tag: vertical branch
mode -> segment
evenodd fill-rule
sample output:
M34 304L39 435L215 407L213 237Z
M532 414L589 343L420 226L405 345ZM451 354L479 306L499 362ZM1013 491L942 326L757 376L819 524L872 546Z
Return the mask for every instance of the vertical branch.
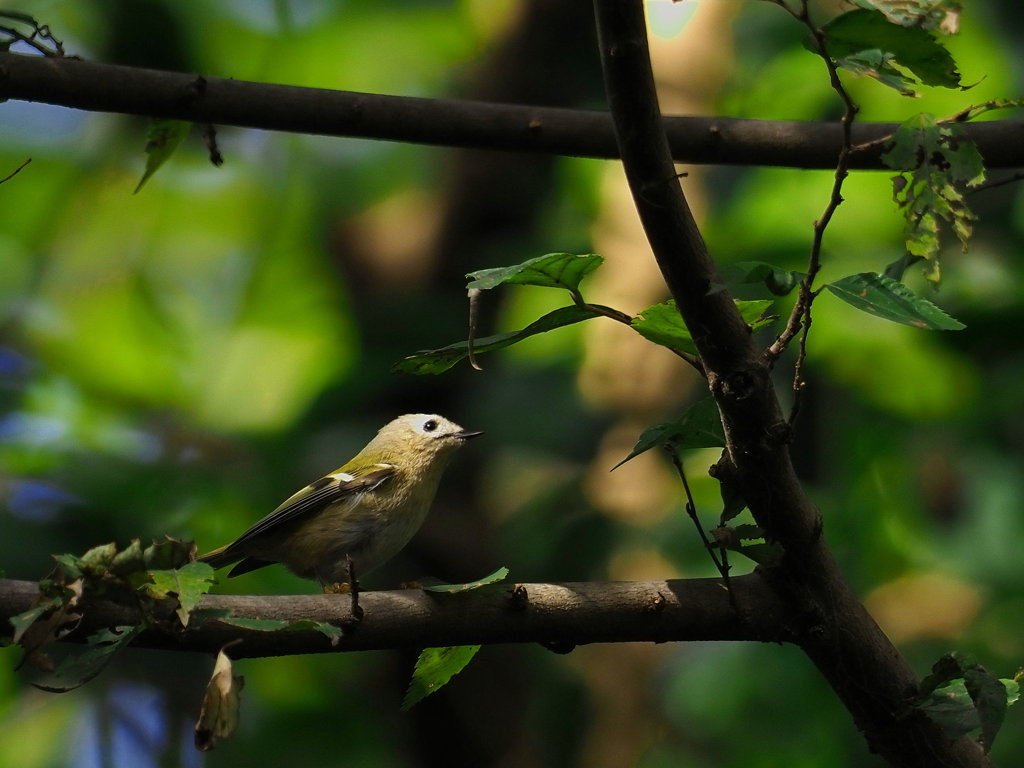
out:
M722 418L730 463L745 501L761 528L785 550L779 563L759 570L798 617L797 642L832 687L867 740L870 749L895 765L910 768L985 766L989 763L978 746L964 736L954 740L910 704L919 689L912 669L877 626L851 590L824 539L822 519L795 475L787 446L789 430L770 379L771 358L756 351L750 332L726 292L708 293L716 272L683 195L668 151L648 53L643 0L594 0L602 65L620 153L635 205L659 267L694 340ZM832 202L815 229L817 242L841 199L838 177Z

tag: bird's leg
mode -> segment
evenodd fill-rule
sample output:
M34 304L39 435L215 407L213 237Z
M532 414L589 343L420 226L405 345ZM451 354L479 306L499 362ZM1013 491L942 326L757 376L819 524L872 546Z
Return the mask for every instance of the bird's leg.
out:
M351 603L351 612L353 621L357 623L361 621L363 617L363 608L358 604L359 587L356 575L354 562L350 554L346 554L346 573L347 577Z
M359 592L359 586L356 577L354 562L350 555L346 554L345 563L346 581L324 584L323 591L330 594L350 594L351 615L342 621L343 626L354 626L361 622L364 612L358 602Z

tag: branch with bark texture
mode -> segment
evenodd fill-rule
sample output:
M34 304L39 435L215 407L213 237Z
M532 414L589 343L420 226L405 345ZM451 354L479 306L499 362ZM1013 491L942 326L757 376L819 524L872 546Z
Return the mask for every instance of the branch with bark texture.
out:
M607 112L455 100L405 97L253 82L90 62L77 59L0 53L0 99L40 102L91 111L121 113L287 132L351 137L457 147L523 151L600 158L619 158L611 117ZM663 124L675 161L696 164L733 164L833 170L844 140L839 124L712 117L666 117ZM964 124L965 135L975 141L988 169L1024 167L1024 144L1016 139L1024 128L1024 119ZM881 159L885 139L897 129L895 122L854 125L852 144L869 146L850 155L850 169L885 169Z
M709 386L721 413L728 445L720 468L734 479L760 527L786 551L779 562L761 572L797 617L796 642L818 668L852 716L871 748L897 767L985 766L990 763L978 745L964 736L954 740L911 704L919 687L914 672L869 615L846 582L824 538L822 517L796 478L788 448L789 428L784 420L767 365L729 296L724 291L708 293L712 283L721 282L681 190L663 128L650 63L642 0L594 0L607 91L627 179L651 248L703 361Z
M314 653L501 643L539 643L566 651L576 645L597 642L740 640L782 643L792 641L790 610L758 575L752 574L731 579L735 608L718 578L645 582L498 584L454 594L436 594L416 589L360 593L364 618L335 645L317 630L257 631L202 617L202 611L230 611L233 617L270 619L288 622L313 621L343 625L350 617L348 595L246 596L204 595L187 630L147 631L134 640L132 646L215 653L230 641L241 640L231 650L232 659ZM76 610L83 618L66 640L79 642L101 628L140 624L139 608L88 597ZM39 594L37 583L0 579L0 622L9 637L9 618L30 609ZM165 627L176 627L175 601L167 600L156 617Z

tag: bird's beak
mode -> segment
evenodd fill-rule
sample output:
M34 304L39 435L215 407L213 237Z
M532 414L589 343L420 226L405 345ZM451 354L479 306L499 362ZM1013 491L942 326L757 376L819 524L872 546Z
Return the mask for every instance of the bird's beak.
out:
M455 438L462 440L467 440L484 434L484 431L460 431L451 436Z

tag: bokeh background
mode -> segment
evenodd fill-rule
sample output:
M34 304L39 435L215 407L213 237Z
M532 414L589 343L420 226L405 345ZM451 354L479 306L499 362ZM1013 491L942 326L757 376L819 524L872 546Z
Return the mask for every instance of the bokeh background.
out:
M646 426L676 415L702 388L683 362L615 323L594 320L483 358L482 374L462 365L439 378L394 377L388 368L402 356L465 338L464 273L557 251L603 253L608 263L583 286L586 298L634 313L665 296L616 163L220 128L224 167L211 166L197 130L136 196L148 126L145 119L9 102L0 104L0 176L31 159L0 191L0 566L9 578L39 579L56 553L171 534L209 548L231 539L295 489L347 459L388 419L408 411L439 412L488 435L457 456L430 520L406 552L370 579L379 588L427 573L451 581L478 578L505 564L517 582L709 576L713 571L683 512L681 490L664 458L651 453L609 473ZM192 750L191 731L212 658L130 650L92 684L57 696L30 688L16 649L0 648L0 764L24 768L259 764L377 766L863 766L876 764L843 709L806 659L792 647L708 643L591 646L561 657L537 647L489 647L446 689L404 714L398 711L415 657L414 650L246 661L240 732L206 757ZM968 325L961 333L930 333L873 319L824 294L817 307L795 454L844 569L873 612L921 675L948 649L968 650L1000 676L1012 676L1024 657L1024 515L1022 211L1020 187L1008 184L970 197L980 218L969 254L948 243L938 304ZM361 91L598 108L604 103L589 3L534 0L304 1L12 0L4 8L34 14L75 54L91 59L252 80ZM665 112L787 119L835 119L841 110L821 63L801 47L801 29L771 3L651 2L652 45ZM760 259L799 270L832 181L830 172L718 167L680 169L712 252L723 263ZM969 104L1021 94L1022 63L1011 34L1022 22L1018 3L974 0L949 44L973 90L904 98L868 80L847 79L865 120L901 120L918 111L949 115ZM842 206L826 237L824 279L881 268L900 256L902 223L884 171L851 176ZM566 301L557 291L523 287L485 296L484 332L515 329ZM221 592L280 594L316 588L272 567L216 586ZM713 526L721 500L706 471L717 455L700 451L685 460L705 525ZM994 748L1004 765L1024 748L1016 707Z

